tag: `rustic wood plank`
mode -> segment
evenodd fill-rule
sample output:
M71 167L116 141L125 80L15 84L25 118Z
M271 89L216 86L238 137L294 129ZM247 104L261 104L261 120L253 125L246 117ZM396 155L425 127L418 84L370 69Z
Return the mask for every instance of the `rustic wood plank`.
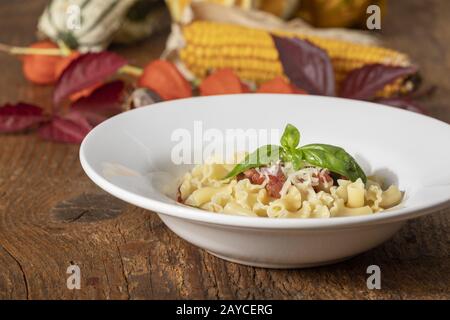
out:
M380 299L403 298L450 299L449 210L409 222L392 240L377 248L347 261L331 266L301 270L270 270L247 267L223 261L183 241L167 229L155 214L115 200L103 207L92 205L92 200L109 201L109 197L85 177L78 160L78 147L44 142L31 135L1 135L0 140L0 298L39 299L166 299L170 298L247 299L259 298L292 299L340 299L357 298ZM421 65L426 81L439 84L439 92L429 101L432 115L450 123L450 109L448 102L450 95L450 33L447 27L446 13L450 12L450 2L443 0L415 1L391 1L389 15L383 26L383 37L389 45L409 53ZM0 31L0 42L24 45L34 40L34 28L38 14L46 3L42 1L0 1L0 30L15 30L11 32ZM30 85L22 77L19 63L2 55L0 65L3 75L0 79L0 103L20 100L40 103L46 107L50 105L51 88ZM133 47L115 49L127 56L138 66L161 53L165 37L161 35ZM382 290L371 291L366 288L366 267L372 264L380 265L382 272ZM74 263L81 267L82 289L71 291L66 288L67 267Z

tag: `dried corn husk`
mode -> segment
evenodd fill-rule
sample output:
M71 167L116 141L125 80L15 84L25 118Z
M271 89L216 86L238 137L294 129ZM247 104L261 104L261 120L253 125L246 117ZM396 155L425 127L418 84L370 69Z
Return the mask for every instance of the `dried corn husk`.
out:
M166 1L171 13L173 21L180 22L186 8L188 8L191 4L200 3L210 3L217 4L228 7L235 7L246 10L259 10L267 12L284 19L291 18L299 7L300 0L166 0Z

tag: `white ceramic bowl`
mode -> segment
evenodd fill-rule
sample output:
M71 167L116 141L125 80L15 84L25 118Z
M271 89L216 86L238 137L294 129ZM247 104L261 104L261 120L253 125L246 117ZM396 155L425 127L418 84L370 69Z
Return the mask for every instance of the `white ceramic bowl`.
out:
M81 164L89 177L104 190L129 203L156 212L165 224L179 236L221 258L248 265L275 268L290 268L314 266L339 261L370 249L389 239L407 220L441 209L450 204L450 126L443 122L410 112L371 103L335 98L298 95L273 95L248 94L194 98L165 102L124 113L114 117L97 126L83 141L80 151ZM214 128L221 130L233 128L282 129L289 122L298 127L302 135L302 144L317 142L339 145L355 156L367 174L376 173L399 185L406 195L402 205L385 212L364 216L323 219L274 219L236 216L212 213L178 204L175 199L178 178L191 167L184 165L174 165L171 160L171 150L176 143L170 139L175 129L184 128L191 132L195 120L203 120L203 129Z

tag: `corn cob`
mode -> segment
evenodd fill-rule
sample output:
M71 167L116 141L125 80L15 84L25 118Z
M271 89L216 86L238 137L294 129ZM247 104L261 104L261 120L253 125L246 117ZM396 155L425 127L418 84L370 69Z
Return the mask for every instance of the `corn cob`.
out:
M182 30L185 42L185 46L179 52L180 59L191 72L200 79L206 76L210 70L224 68L233 68L242 79L261 83L280 75L284 76L282 66L272 39L268 31L248 28L243 26L205 21L195 21L192 23L184 26ZM394 50L321 37L313 35L296 34L288 32L274 31L271 33L282 36L294 36L302 39L306 39L325 50L330 57L333 65L338 86L349 72L366 64L377 63L398 66L407 66L411 64L407 56ZM389 96L401 90L402 80L388 86L378 95Z

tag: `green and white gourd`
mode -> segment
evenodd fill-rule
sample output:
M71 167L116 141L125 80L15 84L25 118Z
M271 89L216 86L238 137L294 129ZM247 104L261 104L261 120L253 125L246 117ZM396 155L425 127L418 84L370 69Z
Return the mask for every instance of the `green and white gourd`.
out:
M48 5L39 20L38 25L38 32L56 42L62 41L64 44L73 49L77 49L83 52L88 51L99 51L105 49L113 40L118 34L124 43L139 40L132 38L134 34L126 31L130 24L126 22L129 16L134 17L129 12L136 12L136 7L141 8L147 7L146 14L152 14L151 6L158 4L155 8L161 10L160 1L152 0L52 0ZM141 17L142 24L138 25L145 31L137 32L136 38L149 35L153 29L146 15ZM159 26L162 21L158 21ZM128 39L126 35L132 37Z

